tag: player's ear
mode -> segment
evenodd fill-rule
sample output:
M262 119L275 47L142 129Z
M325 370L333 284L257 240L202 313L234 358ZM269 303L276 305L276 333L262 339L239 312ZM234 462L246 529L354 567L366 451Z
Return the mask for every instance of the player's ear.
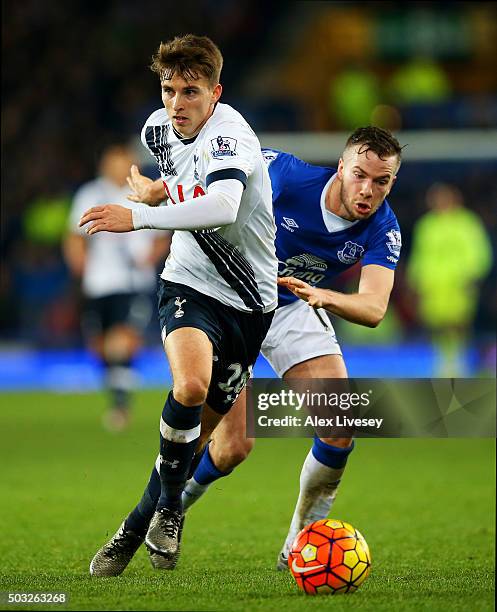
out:
M340 158L339 161L337 171L337 175L340 180L343 178L343 173L344 165L343 158Z
M390 192L393 187L393 186L397 179L397 176L395 176L393 177L388 190L388 193L390 193Z
M213 90L212 95L212 103L215 104L219 99L221 95L222 91L222 85L219 83L218 83Z

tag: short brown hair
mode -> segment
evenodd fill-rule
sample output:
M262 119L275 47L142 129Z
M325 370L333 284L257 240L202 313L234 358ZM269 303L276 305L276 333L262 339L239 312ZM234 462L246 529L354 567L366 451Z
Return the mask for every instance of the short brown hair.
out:
M161 44L152 58L151 70L157 73L161 80L170 79L176 74L189 81L198 79L200 75L206 77L210 84L215 86L219 83L223 60L220 50L211 39L205 36L199 36L188 34L180 37L176 37L170 41Z
M372 150L380 159L384 160L389 157L396 155L400 164L401 160L402 148L397 139L386 129L373 126L365 126L357 129L351 134L346 143L345 149L357 145L362 145L359 150L359 154Z

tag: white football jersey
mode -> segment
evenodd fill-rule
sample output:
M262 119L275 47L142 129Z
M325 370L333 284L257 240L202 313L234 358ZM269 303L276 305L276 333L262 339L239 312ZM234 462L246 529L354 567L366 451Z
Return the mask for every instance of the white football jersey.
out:
M175 131L164 108L155 111L147 120L141 134L142 141L158 163L168 199L166 205L179 205L183 201L206 194L208 186L214 181L234 178L242 181L245 186L236 220L233 224L214 229L174 232L170 253L161 276L166 280L187 285L241 311L263 310L267 312L274 309L277 303L277 260L275 254L275 226L272 211L272 196L269 175L262 156L259 140L243 117L229 105L217 103L213 113L196 137L184 139Z
M126 196L131 192L128 187L120 188L107 179L100 177L81 186L75 194L70 215L69 226L70 231L81 235L87 238L86 262L82 282L83 291L86 296L96 298L114 294L154 291L158 277L154 266L144 262L151 251L154 239L165 233L157 230L144 230L139 232L121 233L100 232L91 236L86 235L85 228L79 228L78 223L83 213L88 209L95 206L113 203L132 209L142 205L129 201Z

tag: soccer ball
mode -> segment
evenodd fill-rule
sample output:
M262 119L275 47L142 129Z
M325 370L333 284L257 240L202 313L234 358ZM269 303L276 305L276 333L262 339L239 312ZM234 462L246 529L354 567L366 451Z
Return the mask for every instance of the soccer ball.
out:
M356 591L369 575L371 566L371 558L368 546L364 538L359 531L346 522L333 519L321 519L310 524L300 531L295 540L290 551L288 561L291 572L300 588L306 593L312 595L350 593Z

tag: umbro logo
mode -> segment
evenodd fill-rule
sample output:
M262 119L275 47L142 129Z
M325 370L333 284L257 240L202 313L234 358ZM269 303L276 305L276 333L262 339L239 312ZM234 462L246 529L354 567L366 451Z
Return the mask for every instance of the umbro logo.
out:
M283 221L280 225L289 231L292 232L299 228L299 226L296 221L292 218L283 217Z

